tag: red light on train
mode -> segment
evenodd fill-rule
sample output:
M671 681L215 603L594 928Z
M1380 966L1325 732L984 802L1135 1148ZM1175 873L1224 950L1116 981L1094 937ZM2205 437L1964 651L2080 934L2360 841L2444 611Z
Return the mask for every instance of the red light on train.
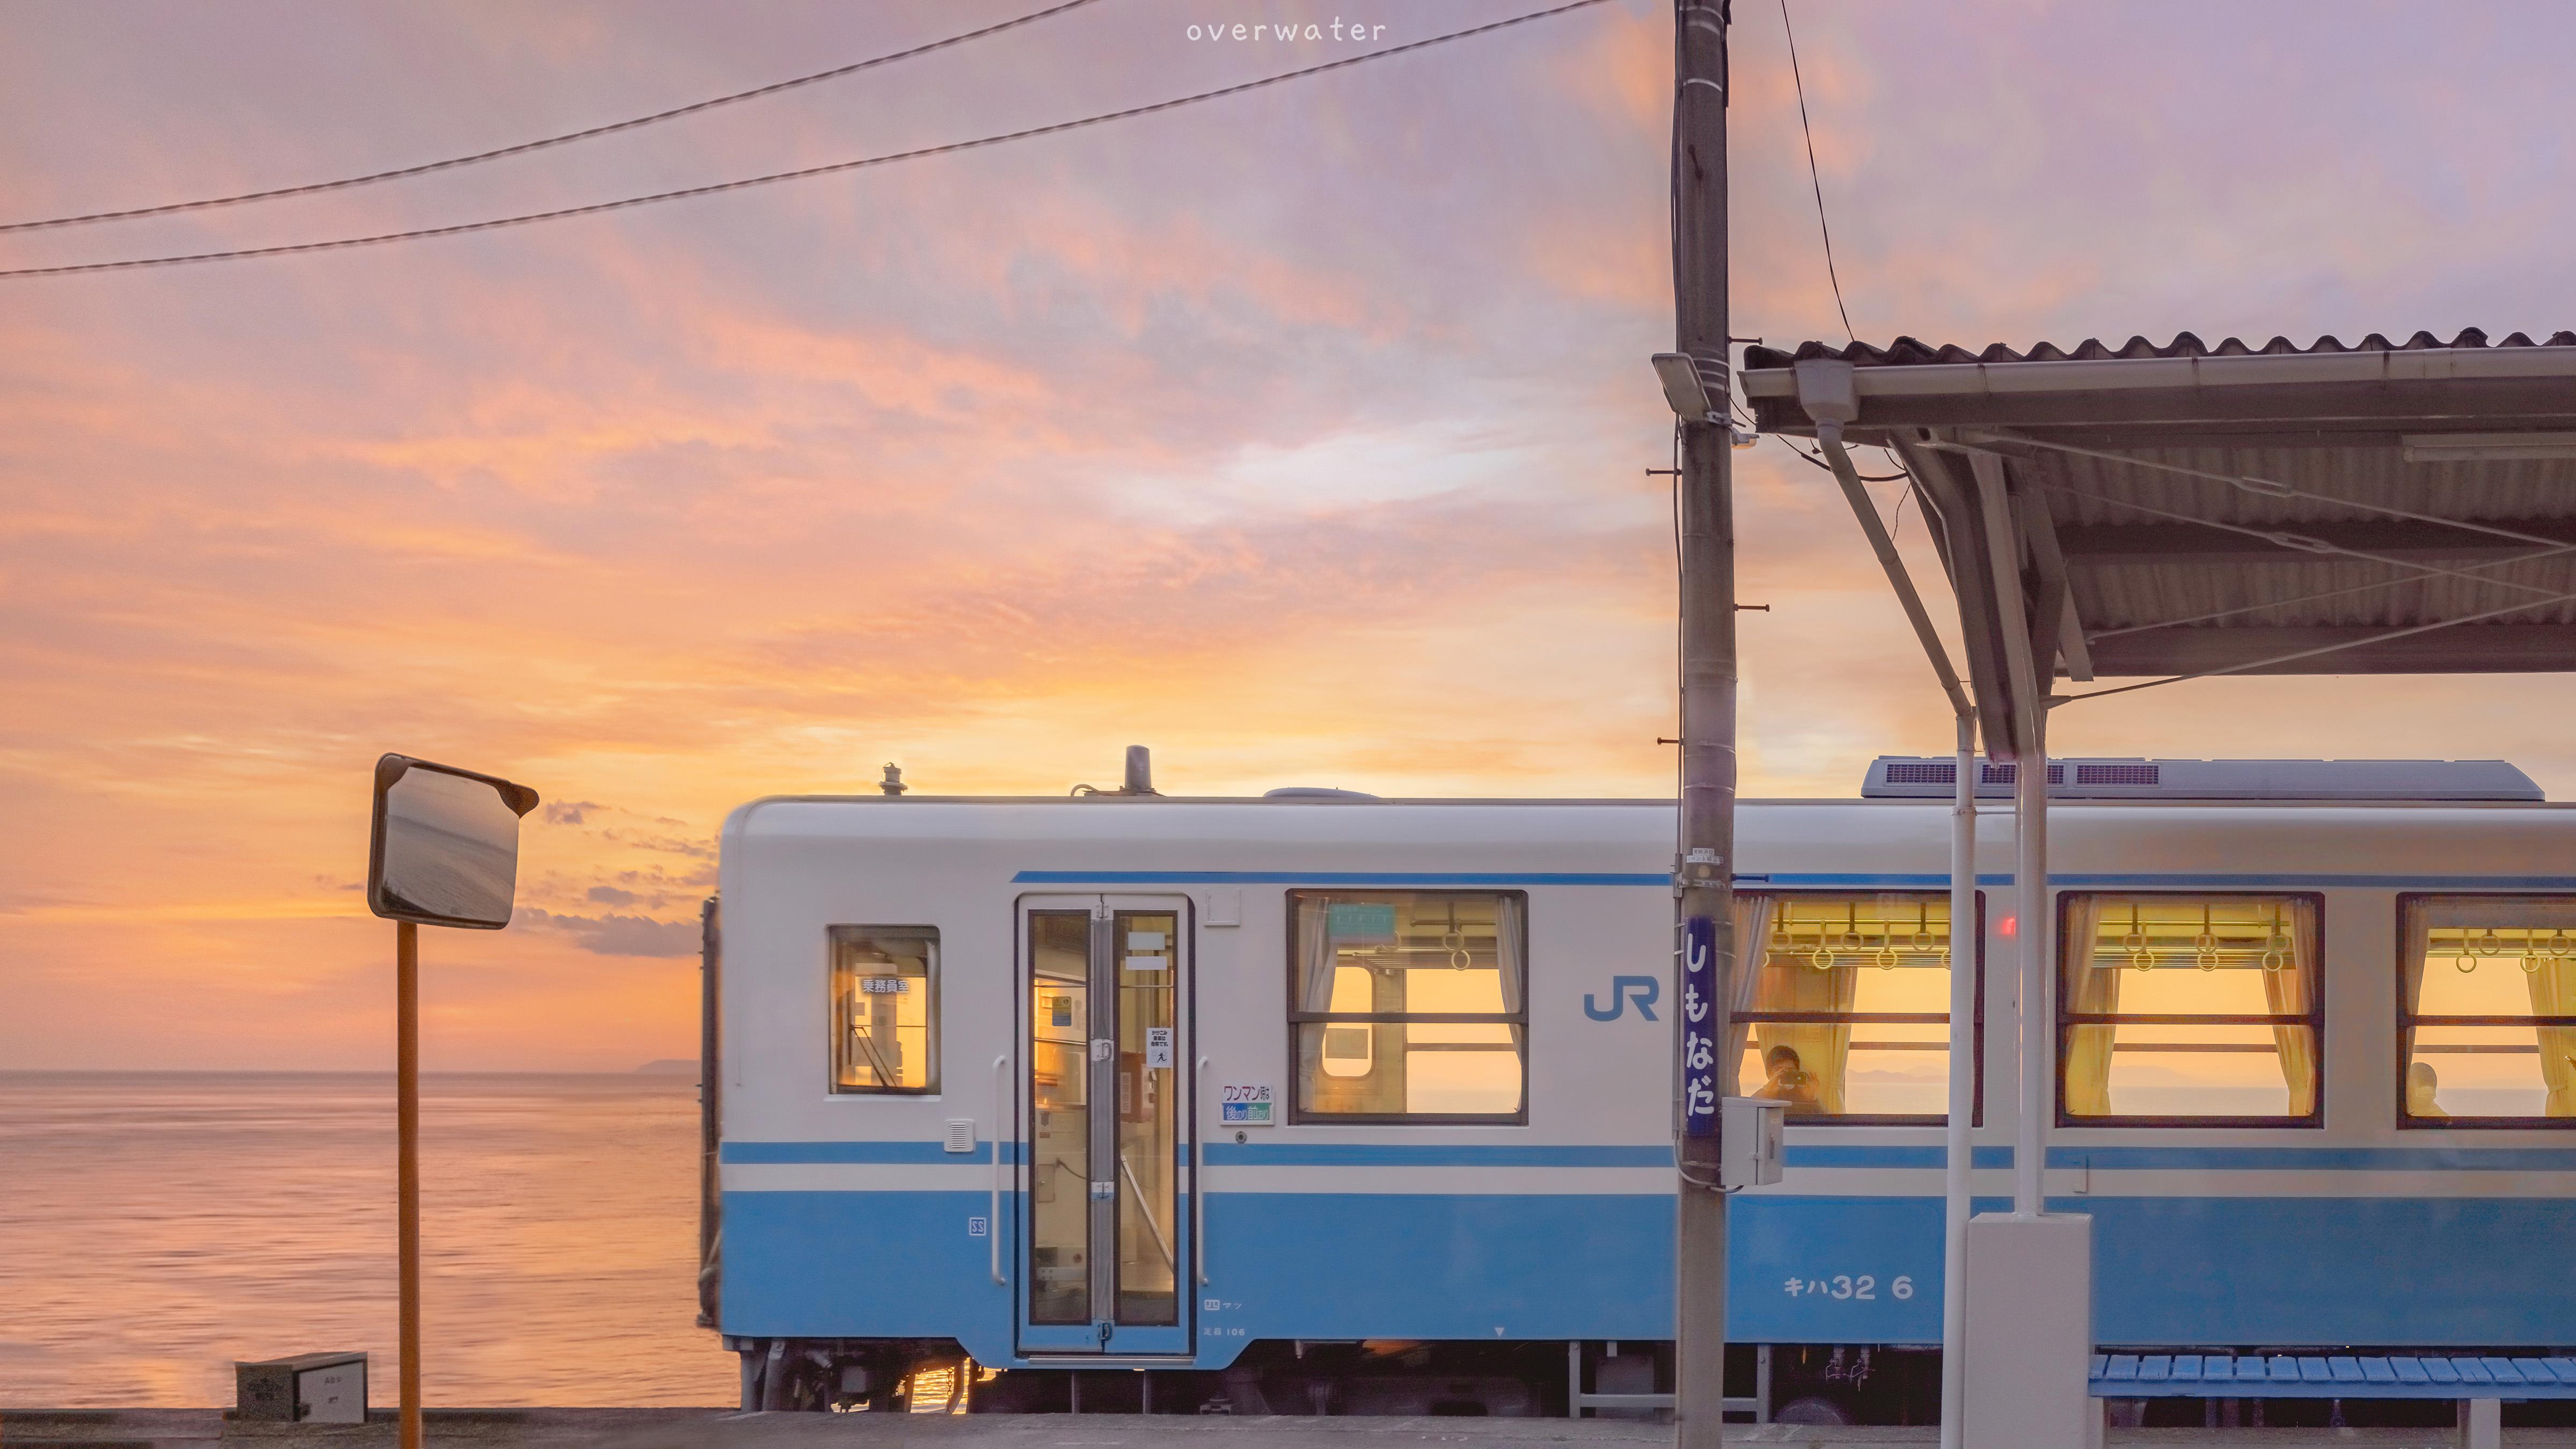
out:
M1998 934L2006 938L2011 938L2017 935L2017 918L2011 915L2007 915L2000 918L1997 926Z

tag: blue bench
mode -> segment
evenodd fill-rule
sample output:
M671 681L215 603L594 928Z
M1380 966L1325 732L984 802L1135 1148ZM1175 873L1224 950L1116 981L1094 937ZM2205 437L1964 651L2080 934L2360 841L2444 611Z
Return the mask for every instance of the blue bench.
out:
M2175 1397L2218 1398L2451 1399L2461 1403L2461 1443L2473 1449L2493 1449L2499 1442L2500 1404L2505 1400L2576 1399L2576 1357L2511 1357L2484 1355L2279 1355L2275 1356L2096 1354L2091 1361L2090 1391L2097 1399Z

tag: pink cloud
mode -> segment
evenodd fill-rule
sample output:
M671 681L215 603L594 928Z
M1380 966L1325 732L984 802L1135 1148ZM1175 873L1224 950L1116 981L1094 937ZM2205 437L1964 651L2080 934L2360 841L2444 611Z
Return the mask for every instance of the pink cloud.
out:
M384 933L344 888L363 866L366 763L389 746L480 763L592 808L528 831L528 929L443 944L434 1062L617 1065L689 1051L694 990L679 956L725 810L772 790L863 788L887 758L937 790L1059 791L1148 742L1172 787L1217 792L1316 782L1404 793L1661 792L1670 782L1670 592L1665 413L1643 364L1671 335L1664 187L1669 15L1634 2L1198 110L940 162L523 232L286 262L0 288L0 665L12 692L0 733L0 990L0 1060L58 1063L371 1065L382 1055ZM2024 342L2092 333L2546 325L2570 292L2556 256L2568 161L2513 118L2554 103L2558 79L2513 27L2338 28L2325 58L2296 6L2248 14L2223 54L2142 6L1801 4L1801 61L1847 299L1863 336ZM65 9L0 53L0 190L43 212L357 168L800 71L944 23L936 12L820 7L719 24L696 11L455 17L315 10L299 61L227 18L178 10L142 39ZM1255 60L1188 51L1167 14L1098 12L976 59L439 185L114 232L0 241L32 260L414 223L843 156L1247 77ZM1845 794L1872 753L1947 748L1947 716L1835 492L1770 443L1738 465L1743 621L1746 791ZM2556 699L2547 681L2451 688L2441 708L2365 709L2375 687L2319 679L2184 690L2064 720L2066 746L2107 752L2452 753L2461 700L2551 781L2576 780L2576 759L2515 700ZM1731 122L1736 331L1785 342L1840 335L1777 16L1739 14ZM144 980L164 1009L122 1013L98 981ZM1422 33L1484 17L1477 5L1422 6Z

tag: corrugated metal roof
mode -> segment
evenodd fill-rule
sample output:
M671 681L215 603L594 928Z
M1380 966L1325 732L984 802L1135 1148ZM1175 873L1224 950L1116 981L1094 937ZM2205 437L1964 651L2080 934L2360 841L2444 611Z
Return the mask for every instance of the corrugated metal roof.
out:
M1746 348L1743 366L1748 371L1788 367L1799 361L1827 358L1843 360L1862 367L2273 355L2325 355L2346 353L2532 347L2576 347L2576 332L2560 331L2539 342L2519 330L2492 344L2481 329L2467 328L2447 342L2420 330L2400 344L2374 332L2349 347L2329 334L2302 348L2281 335L2258 347L2231 336L2212 347L2191 332L2181 332L2161 347L2138 335L2116 348L2092 337L2070 349L2043 341L2022 352L2000 342L1975 351L1950 343L1936 347L1909 336L1900 336L1884 349L1858 340L1839 346L1811 339L1789 352L1757 344Z
M2471 328L2445 341L2423 331L2408 339L2206 344L2189 332L2166 343L1937 347L1915 340L1748 348L1740 396L1764 431L1816 436L1810 399L1853 446L1880 445L1901 454L1930 515L1939 517L1988 740L2011 742L2004 663L2024 629L2041 672L2073 678L2210 673L2576 671L2576 332L2514 333L2497 343Z
M2498 557L2544 551L2486 533L2408 520L2370 531L2394 508L2539 532L2549 523L2576 524L2576 459L2408 464L2394 448L2143 448L2130 451L2141 462L2248 475L2293 485L2309 497L2271 497L2212 481L2080 455L2060 454L2014 460L2008 471L2043 494L2068 564L2067 580L2089 635L2238 610L2222 622L2236 628L2408 626L2490 609L2513 600L2513 585L2529 586L2535 598L2576 592L2576 552L2517 564ZM2323 555L2207 526L2212 524L2350 541L2357 550L2475 575L2422 574L2345 555ZM2576 624L2576 600L2565 600L2463 628L2535 623ZM2108 651L2115 660L2147 640L2133 635L2131 644ZM2575 543L2576 526L2546 529ZM2170 520L2171 513L2206 521L2197 525Z

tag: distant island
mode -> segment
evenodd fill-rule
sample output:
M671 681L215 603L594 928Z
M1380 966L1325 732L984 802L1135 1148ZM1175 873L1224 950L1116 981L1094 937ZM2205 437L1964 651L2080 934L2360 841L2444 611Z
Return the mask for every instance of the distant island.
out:
M650 1074L686 1074L695 1075L699 1069L699 1062L695 1059L664 1058L650 1061L634 1069L635 1073Z

